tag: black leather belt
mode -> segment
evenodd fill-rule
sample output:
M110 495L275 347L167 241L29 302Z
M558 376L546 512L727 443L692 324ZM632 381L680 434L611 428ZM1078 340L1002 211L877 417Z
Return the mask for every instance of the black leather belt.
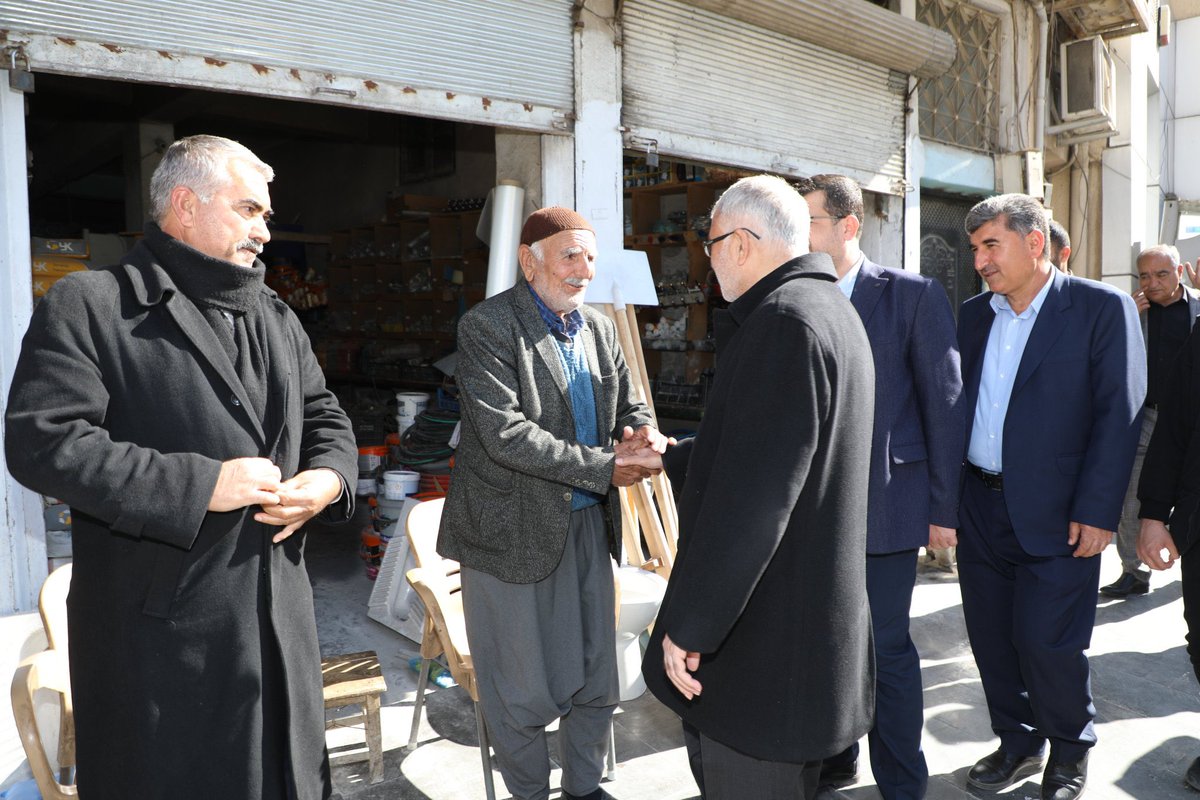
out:
M995 491L1003 491L1003 478L1002 474L988 472L967 461L968 470L982 481L986 488Z

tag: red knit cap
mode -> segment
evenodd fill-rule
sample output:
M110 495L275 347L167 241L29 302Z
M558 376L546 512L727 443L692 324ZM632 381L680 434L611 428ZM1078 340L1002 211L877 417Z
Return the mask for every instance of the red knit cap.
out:
M524 245L530 245L563 231L570 230L585 230L594 233L594 229L584 217L575 211L564 207L548 207L536 211L529 216L525 222L521 232L520 243Z

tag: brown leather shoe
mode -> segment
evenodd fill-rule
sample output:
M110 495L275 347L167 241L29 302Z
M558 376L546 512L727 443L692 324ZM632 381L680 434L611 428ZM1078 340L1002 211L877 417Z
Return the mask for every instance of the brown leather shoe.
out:
M1039 756L1018 756L1007 753L1001 748L975 763L967 775L966 782L972 787L987 791L999 791L1008 787L1022 779L1041 771L1043 766L1043 758Z

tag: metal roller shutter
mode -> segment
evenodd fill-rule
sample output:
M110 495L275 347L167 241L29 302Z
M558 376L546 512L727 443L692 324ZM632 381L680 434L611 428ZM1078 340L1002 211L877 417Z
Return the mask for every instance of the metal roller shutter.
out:
M663 154L786 174L845 173L875 192L903 192L905 75L790 37L672 0L626 0L623 7L623 119L631 147L653 139Z
M336 103L412 110L444 117L548 129L564 127L574 102L573 75L572 0L351 0L333 4L320 0L294 0L284 3L261 0L0 0L0 36L8 46L22 46L33 70L112 77L162 83L180 83L261 94L289 95Z

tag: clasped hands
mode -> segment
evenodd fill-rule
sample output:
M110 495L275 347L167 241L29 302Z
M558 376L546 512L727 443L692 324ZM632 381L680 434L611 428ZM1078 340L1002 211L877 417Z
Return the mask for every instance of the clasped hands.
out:
M644 426L635 431L627 425L622 431L622 441L615 446L614 451L616 456L611 483L618 487L626 487L662 471L662 455L668 447L677 444L675 439L664 435L652 426Z
M271 538L274 543L282 542L337 498L342 490L341 479L335 471L325 468L307 470L299 473L289 480L283 481L280 469L267 458L249 457L224 461L207 510L217 512L233 511L252 505L260 505L262 510L255 513L254 519L261 523L283 528Z

